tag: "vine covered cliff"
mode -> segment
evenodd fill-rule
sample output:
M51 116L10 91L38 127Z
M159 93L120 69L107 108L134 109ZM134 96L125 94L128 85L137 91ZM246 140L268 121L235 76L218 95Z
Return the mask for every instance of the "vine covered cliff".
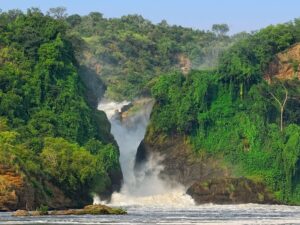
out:
M150 154L159 152L164 158L162 162L164 169L160 176L168 176L192 188L187 192L193 196L202 196L206 193L207 197L203 198L222 203L215 196L223 193L223 202L240 202L239 199L229 197L236 194L235 190L243 190L244 185L254 188L253 192L257 197L245 201L265 203L276 202L295 204L300 204L299 194L300 186L299 174L300 140L300 82L297 76L278 77L277 73L271 74L269 68L276 62L282 67L280 60L287 56L292 57L293 62L298 62L299 58L294 53L298 45L293 45L300 41L299 30L299 21L292 23L268 27L236 43L224 53L220 59L218 68L213 71L193 71L186 75L175 73L167 74L158 78L152 89L152 94L156 101L151 117L151 121L145 139L140 145L137 157L137 164L147 159ZM214 183L233 188L228 190L212 189ZM194 197L201 203L205 203L201 197ZM278 69L283 73L284 69Z
M25 209L34 209L42 205L46 205L51 208L78 207L92 202L92 193L108 196L115 190L120 188L122 175L118 159L120 154L113 138L110 133L110 125L104 113L98 111L91 103L92 96L95 92L90 91L88 96L87 88L80 78L78 64L75 58L74 49L67 34L67 27L64 21L45 15L36 9L29 9L26 15L18 10L0 13L0 166L0 210Z

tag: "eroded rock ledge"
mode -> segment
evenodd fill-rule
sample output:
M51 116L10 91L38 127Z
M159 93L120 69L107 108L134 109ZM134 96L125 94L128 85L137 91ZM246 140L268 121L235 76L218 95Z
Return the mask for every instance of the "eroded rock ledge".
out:
M246 178L223 178L219 179L213 179L205 181L200 182L196 182L187 190L187 194L189 194L194 200L196 204L214 203L219 204L239 204L248 203L271 204L276 204L274 197L267 189L263 183L259 182L255 182Z

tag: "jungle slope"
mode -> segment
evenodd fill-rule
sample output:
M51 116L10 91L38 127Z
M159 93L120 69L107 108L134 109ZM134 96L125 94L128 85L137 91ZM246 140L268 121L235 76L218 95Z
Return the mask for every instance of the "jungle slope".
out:
M229 47L235 40L243 37L243 35L237 35L233 37L226 36L228 29L227 25L220 25L225 28L221 31L209 31L195 30L178 26L171 26L165 21L155 24L139 15L130 15L112 19L106 18L99 12L92 12L88 15L84 16L80 16L76 14L68 16L65 19L69 25L69 34L77 50L76 52L78 60L80 64L93 69L101 78L107 87L106 95L109 99L118 100L131 100L137 97L145 96L149 96L149 91L154 79L162 74L176 70L182 70L187 73L191 68L211 68L216 65L219 54Z
M115 190L119 190L122 179L122 175L119 163L119 152L114 140L110 133L110 125L104 113L97 111L94 104L98 96L96 90L88 92L79 76L79 72L83 73L87 70L80 70L75 58L74 49L67 34L67 24L62 19L54 19L41 13L38 9L29 9L26 14L16 10L0 13L0 20L0 211L23 209L33 210L43 205L53 209L79 207L92 203L92 192L107 197Z
M188 192L199 204L208 202L223 203L244 203L242 202L300 204L299 158L300 154L300 82L297 76L279 76L277 72L273 73L269 68L279 68L279 71L290 71L291 63L300 61L298 53L294 54L300 40L300 21L295 19L295 22L268 27L236 43L221 56L217 71L193 71L185 76L179 73L171 73L160 77L152 88L152 93L156 100L151 117L151 121L144 140L138 150L136 168L152 154L159 152L164 158L162 162L164 169L161 176L177 180L189 188ZM290 63L280 60L291 56ZM247 193L253 198L247 198L239 193ZM294 70L293 74L298 72L298 66L292 66Z

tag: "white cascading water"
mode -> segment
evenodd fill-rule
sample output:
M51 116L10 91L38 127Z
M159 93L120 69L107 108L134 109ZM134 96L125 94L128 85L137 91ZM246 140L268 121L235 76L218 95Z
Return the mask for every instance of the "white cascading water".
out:
M124 182L121 189L120 193L113 193L110 205L126 206L131 205L156 206L170 206L174 207L179 206L186 206L195 205L191 197L185 194L185 188L178 184L175 185L171 182L162 180L159 176L159 174L163 168L160 164L161 157L152 155L148 161L139 169L138 173L134 173L134 166L137 149L141 141L143 140L153 104L149 102L131 116L127 117L125 121L121 122L118 114L123 106L127 105L131 102L124 101L119 103L105 100L98 105L98 109L105 112L111 124L111 132L113 135L119 146L120 152L120 162L124 178ZM97 197L94 198L94 204L99 203L102 201Z

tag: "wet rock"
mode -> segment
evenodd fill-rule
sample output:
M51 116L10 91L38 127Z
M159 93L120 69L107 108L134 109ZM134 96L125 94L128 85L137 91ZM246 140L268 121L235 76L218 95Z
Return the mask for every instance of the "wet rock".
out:
M230 172L224 165L221 159L197 155L191 148L184 139L184 137L178 135L168 136L158 134L154 135L151 134L151 127L147 132L146 137L139 146L137 151L135 165L135 170L138 172L145 162L149 160L150 156L157 155L161 156L159 164L163 166L163 169L160 174L162 179L178 182L186 186L190 186L195 182L205 180L212 178L225 177L229 176Z
M125 213L127 212L120 208L112 208L104 205L99 204L95 205L91 205L85 206L82 210L78 209L79 213L94 215L109 214L127 214Z
M14 212L13 215L14 216L30 216L30 215L29 211L25 210L18 210Z
M148 117L150 116L150 113L154 103L153 99L149 98L140 98L122 107L119 113L119 118L121 122L129 128L134 126L134 124L141 122L145 119L145 116Z
M48 211L31 211L30 213L29 211L29 216L42 216L49 215Z
M129 109L133 107L133 103L130 102L129 104L125 105L121 108L121 113L127 112Z
M124 210L120 208L113 208L103 205L97 204L99 205L90 205L86 206L82 209L73 209L61 210L45 212L41 211L34 211L18 210L12 214L14 215L12 216L35 216L54 215L65 215L63 216L70 215L105 215L109 214L116 215L123 215L128 213Z
M187 194L189 194L194 200L196 204L214 203L217 204L236 204L251 203L268 204L272 204L276 203L273 196L267 189L263 183L250 180L246 178L223 178L221 179L213 179L205 181L196 182L187 190Z

